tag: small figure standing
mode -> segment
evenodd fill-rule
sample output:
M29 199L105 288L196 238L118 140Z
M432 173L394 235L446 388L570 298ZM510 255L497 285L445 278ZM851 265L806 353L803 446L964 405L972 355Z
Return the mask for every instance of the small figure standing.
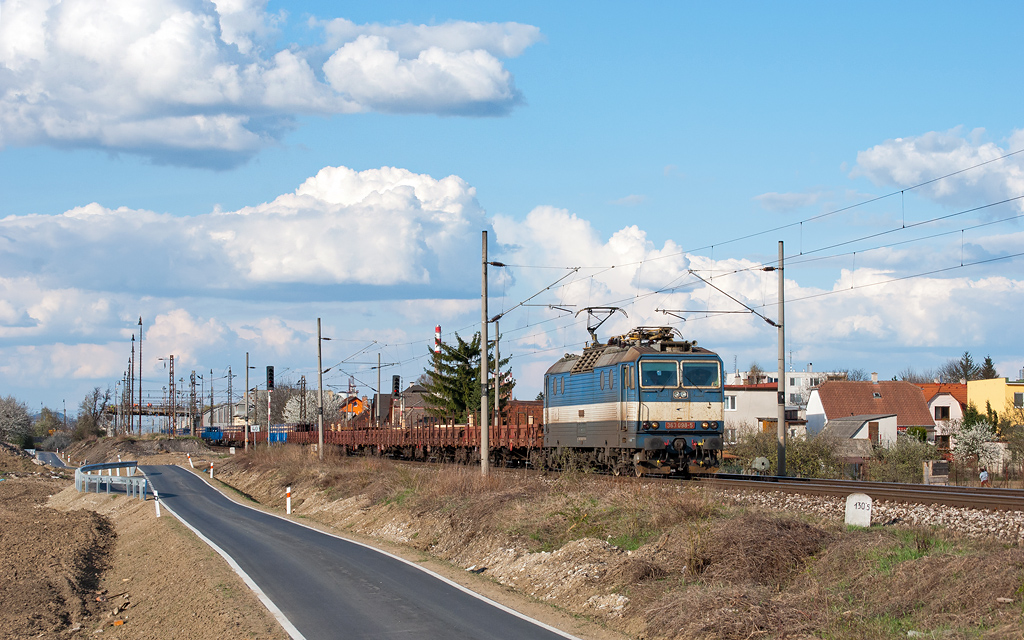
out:
M981 467L979 477L981 486L986 487L990 486L989 474L986 467Z

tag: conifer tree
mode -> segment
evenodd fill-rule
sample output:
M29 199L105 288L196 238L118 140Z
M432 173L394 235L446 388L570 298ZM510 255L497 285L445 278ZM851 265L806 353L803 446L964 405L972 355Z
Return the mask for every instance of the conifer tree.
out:
M431 415L465 422L469 414L479 411L481 394L479 378L480 370L480 335L478 331L469 342L463 339L456 332L454 345L442 343L440 354L430 349L433 370L428 369L423 384L427 391L424 400ZM510 396L516 382L506 369L509 357L501 358L500 397L503 404ZM488 368L492 373L495 367L492 349L488 348ZM493 406L493 384L489 384L489 406Z
M984 360L979 371L980 379L991 379L999 377L991 357L987 355Z

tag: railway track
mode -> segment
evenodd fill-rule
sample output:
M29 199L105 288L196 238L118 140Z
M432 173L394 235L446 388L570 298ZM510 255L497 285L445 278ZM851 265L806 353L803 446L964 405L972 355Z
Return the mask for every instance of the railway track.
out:
M843 497L853 493L864 493L876 501L929 505L937 505L998 511L1024 511L1024 490L1016 489L945 486L819 479L717 474L700 477L697 481L713 488L770 491L809 495Z

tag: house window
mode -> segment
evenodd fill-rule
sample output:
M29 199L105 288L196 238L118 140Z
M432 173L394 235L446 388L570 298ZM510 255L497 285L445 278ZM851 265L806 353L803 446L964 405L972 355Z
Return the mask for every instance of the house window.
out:
M873 445L879 445L879 422L868 422L869 439Z
M1014 393L1014 407L1019 408L1024 408L1024 393Z
M942 449L947 450L950 448L950 435L935 435L935 444L938 449Z
M811 378L810 381L810 386L811 386L815 387L819 385L821 379L817 378Z
M728 411L736 411L736 395L725 395L724 409Z
M727 443L732 444L737 443L737 429L733 428L727 428L724 435Z
M950 411L948 406L934 406L934 416L935 420L950 420Z
M792 377L790 377L789 382L790 386L792 387L796 386L796 378Z
M791 393L789 397L790 398L789 400L791 404L798 404L800 400L800 394L795 393Z

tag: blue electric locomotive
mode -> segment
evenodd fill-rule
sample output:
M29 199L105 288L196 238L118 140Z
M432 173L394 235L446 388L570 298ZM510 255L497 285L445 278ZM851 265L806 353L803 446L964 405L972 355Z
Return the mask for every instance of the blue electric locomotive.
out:
M724 418L722 360L717 354L696 346L696 342L678 339L671 327L638 327L626 335L610 339L607 344L591 343L581 355L568 354L547 370L544 381L544 447L556 461L570 453L587 464L606 468L615 473L662 474L699 472L718 467L723 440Z

